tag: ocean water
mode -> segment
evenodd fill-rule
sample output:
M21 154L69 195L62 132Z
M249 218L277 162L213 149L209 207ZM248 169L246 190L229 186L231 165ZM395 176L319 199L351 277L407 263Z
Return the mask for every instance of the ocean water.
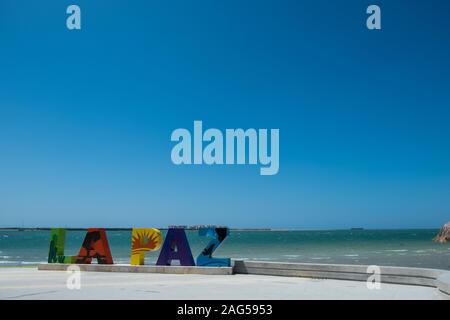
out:
M321 263L331 263L420 267L445 269L450 270L450 244L436 244L432 240L439 230L363 230L352 231L348 230L332 231L232 231L230 235L216 252L215 256L229 257L239 259L270 261ZM34 265L47 260L50 231L0 231L0 266L13 266ZM107 235L115 263L129 263L130 255L131 231L108 231ZM78 251L86 232L76 231L68 231L66 237L66 255L75 255ZM207 238L199 237L197 231L187 231L188 238L195 258L208 242ZM146 255L146 264L152 264L157 260L158 252L151 252Z

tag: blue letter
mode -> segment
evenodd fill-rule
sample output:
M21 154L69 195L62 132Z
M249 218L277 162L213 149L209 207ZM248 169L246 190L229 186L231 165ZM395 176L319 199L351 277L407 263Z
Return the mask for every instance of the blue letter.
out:
M197 258L197 266L206 266L227 267L231 266L231 258L213 258L212 254L229 234L229 228L201 228L199 231L199 236L208 236L213 238L202 252Z

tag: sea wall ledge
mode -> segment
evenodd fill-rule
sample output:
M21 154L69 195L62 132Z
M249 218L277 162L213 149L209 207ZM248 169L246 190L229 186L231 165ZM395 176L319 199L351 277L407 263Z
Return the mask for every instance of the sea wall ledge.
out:
M103 264L76 264L80 269L80 271L89 272L112 272L135 273L153 273L176 274L188 274L211 275L229 275L233 274L233 267L209 267L187 266L168 266L146 265L138 265L140 266L115 264L111 265ZM53 271L66 271L70 265L68 264L63 264L54 263L50 264L38 264L38 270Z
M234 260L234 273L239 274L252 274L274 276L299 277L325 279L366 281L374 274L368 271L368 266L358 265L324 264L298 263L264 262L256 261ZM380 279L381 283L385 283L424 286L437 288L445 298L450 299L450 271L434 269L384 266L380 266Z
M449 299L450 299L450 272L445 272L437 278L437 287L439 291Z

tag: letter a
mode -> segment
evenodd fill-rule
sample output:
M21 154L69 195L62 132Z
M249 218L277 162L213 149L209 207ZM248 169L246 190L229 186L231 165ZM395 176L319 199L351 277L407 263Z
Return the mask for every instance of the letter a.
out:
M191 164L191 135L189 131L185 129L180 128L173 131L171 137L171 141L179 141L179 143L174 146L171 153L171 158L173 163L177 165L184 164Z
M167 233L164 243L157 261L156 265L164 266L165 265L171 265L171 260L179 260L181 266L194 266L195 264L191 251L184 229L180 228L170 228Z
M373 30L375 29L380 30L381 28L381 10L379 6L375 5L370 5L367 9L366 14L371 14L367 19L366 25L369 30Z
M96 258L99 264L113 264L113 260L109 245L107 238L105 229L97 229L92 228L88 230L82 245L79 252L76 262L78 264L91 264L93 258Z
M73 30L75 29L80 30L81 28L81 10L79 6L75 5L71 5L67 7L66 13L71 15L67 18L66 23L66 25L69 30Z

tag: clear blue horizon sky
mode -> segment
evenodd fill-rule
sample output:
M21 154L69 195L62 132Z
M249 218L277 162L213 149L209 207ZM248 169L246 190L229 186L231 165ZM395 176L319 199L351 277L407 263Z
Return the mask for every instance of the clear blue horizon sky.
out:
M450 220L450 1L323 1L252 0L208 1L46 1L0 0L0 226L135 227L165 226L172 224L220 224L232 227L257 227L327 229L358 227L373 228L435 228ZM259 166L176 166L172 164L170 134L176 128L192 128L193 120L201 120L207 128L280 128L280 172L274 176L259 176ZM65 25L66 7L74 2L82 9L82 31L68 31ZM379 4L382 10L382 31L370 31L365 28L366 9L369 4Z

